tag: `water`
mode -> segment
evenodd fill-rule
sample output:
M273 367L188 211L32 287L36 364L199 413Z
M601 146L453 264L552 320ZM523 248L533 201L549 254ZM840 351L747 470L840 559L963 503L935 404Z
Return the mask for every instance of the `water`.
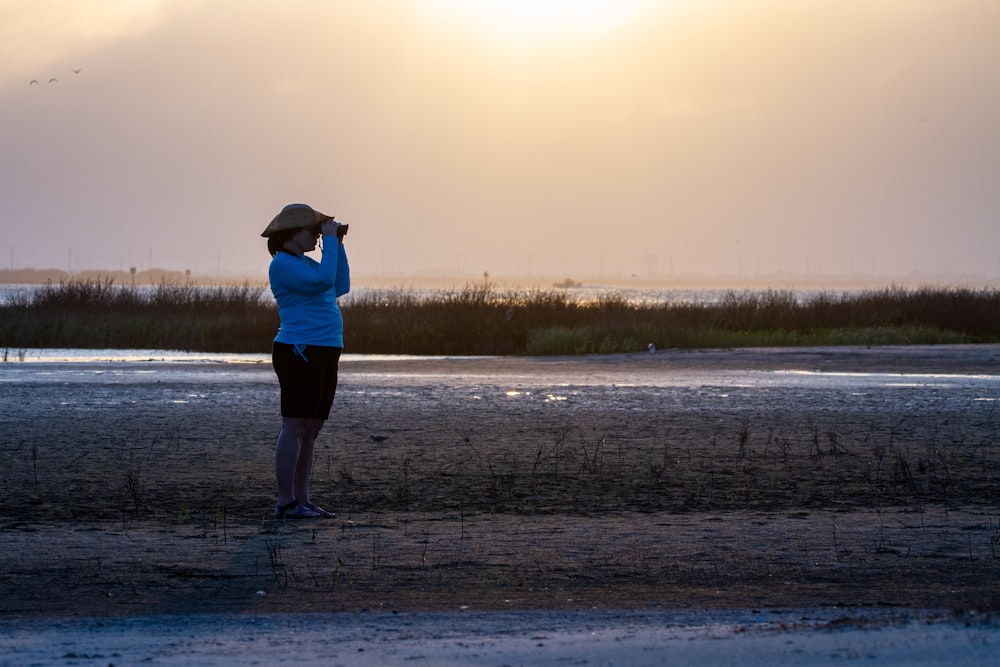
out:
M6 305L15 299L30 294L41 286L35 285L9 284L0 285L0 306Z
M170 350L131 349L75 349L53 348L12 348L4 351L3 361L10 362L86 363L93 362L124 362L137 363L148 362L171 363L210 363L247 364L270 363L270 356L254 354L218 353L193 352Z
M719 401L768 400L770 390L846 391L851 397L870 396L869 392L889 389L907 392L972 392L964 398L978 402L994 402L1000 398L1000 378L995 363L1000 356L1000 346L910 346L882 348L793 348L718 350L668 350L653 354L594 355L579 357L470 357L344 354L340 359L345 388L352 384L394 391L417 386L446 404L458 396L443 400L440 392L462 394L465 399L478 397L479 392L504 396L504 401L578 402L595 392L628 393L653 389L674 391L709 387ZM274 384L270 355L144 350L26 349L10 355L0 366L0 384L35 382L60 385L87 384L264 382Z
M153 365L160 364L189 364L250 365L271 364L271 354L227 353L146 349L86 349L64 348L21 348L0 351L4 355L0 360L9 363L29 363L71 364L92 363ZM446 359L450 357L426 355L377 355L345 354L340 358L344 361L356 360L383 361L416 360L432 361ZM479 359L485 357L461 357Z

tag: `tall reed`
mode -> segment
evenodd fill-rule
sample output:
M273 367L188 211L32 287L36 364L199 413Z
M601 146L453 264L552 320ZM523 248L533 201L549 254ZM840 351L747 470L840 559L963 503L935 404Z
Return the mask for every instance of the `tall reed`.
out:
M49 284L28 295L23 295L0 308L3 318L0 328L0 345L10 347L102 349L106 348L171 349L224 352L252 352L262 350L262 341L272 337L277 327L277 315L269 294L264 298L264 286L239 285L207 288L187 285L161 284L150 290L114 285L110 280Z
M850 295L821 294L801 301L790 291L730 291L715 303L631 303L624 295L608 295L591 302L575 301L567 291L501 291L486 284L422 300L404 289L373 292L345 301L343 308L348 323L345 342L352 351L427 354L585 354L644 350L651 342L657 347L696 347L997 342L1000 338L1000 290L922 289L911 291L893 287Z
M650 343L658 348L691 347L969 343L1000 342L1000 290L994 289L890 287L853 294L822 293L799 299L791 290L729 291L716 302L635 303L616 293L590 301L576 300L568 290L502 290L486 282L424 296L406 289L368 291L349 295L340 301L345 320L345 349L355 353L460 355L575 354L612 353L645 350ZM278 326L277 310L265 286L245 285L209 288L165 283L150 290L115 285L109 280L50 285L0 306L0 348L151 348L225 352L267 352Z

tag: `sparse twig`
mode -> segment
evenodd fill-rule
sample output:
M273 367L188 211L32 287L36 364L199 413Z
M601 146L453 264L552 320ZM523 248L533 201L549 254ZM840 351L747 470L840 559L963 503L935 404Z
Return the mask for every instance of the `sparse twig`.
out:
M125 472L123 485L131 503L134 513L137 518L142 514L144 486L141 469L137 468L131 468Z
M38 487L38 472L37 468L38 460L38 447L36 443L32 443L32 464L34 484L36 491Z
M282 547L277 541L271 540L264 540L265 549L266 548L273 577L278 585L283 587L287 585L288 581L288 577L283 560L282 553Z

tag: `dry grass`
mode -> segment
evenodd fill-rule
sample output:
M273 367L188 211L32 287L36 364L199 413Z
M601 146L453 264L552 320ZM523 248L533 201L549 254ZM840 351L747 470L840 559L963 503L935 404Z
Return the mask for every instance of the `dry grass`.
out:
M1000 341L1000 291L995 289L941 288L906 289L893 287L850 294L821 293L801 300L792 291L734 291L711 303L668 302L639 304L617 294L590 301L577 300L566 290L502 291L488 283L423 296L411 290L370 291L341 300L346 323L345 348L356 353L455 355L542 355L612 353L643 350L651 343L659 348L976 343ZM50 285L1 307L0 346L9 357L9 350L28 347L172 349L217 352L267 353L278 325L276 309L264 286L199 287L163 284L151 291L113 285L109 280Z

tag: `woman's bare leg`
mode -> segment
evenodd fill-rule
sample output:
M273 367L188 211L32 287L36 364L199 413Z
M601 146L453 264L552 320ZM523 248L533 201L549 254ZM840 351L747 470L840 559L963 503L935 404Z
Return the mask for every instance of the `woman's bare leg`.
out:
M299 459L309 420L302 418L283 417L281 429L277 437L275 448L275 469L278 491L277 504L283 507L296 500L296 478Z
M309 505L311 501L310 496L311 476L315 455L314 449L315 441L324 424L324 420L318 419L307 419L294 471L294 479L293 490L295 499L304 505Z

